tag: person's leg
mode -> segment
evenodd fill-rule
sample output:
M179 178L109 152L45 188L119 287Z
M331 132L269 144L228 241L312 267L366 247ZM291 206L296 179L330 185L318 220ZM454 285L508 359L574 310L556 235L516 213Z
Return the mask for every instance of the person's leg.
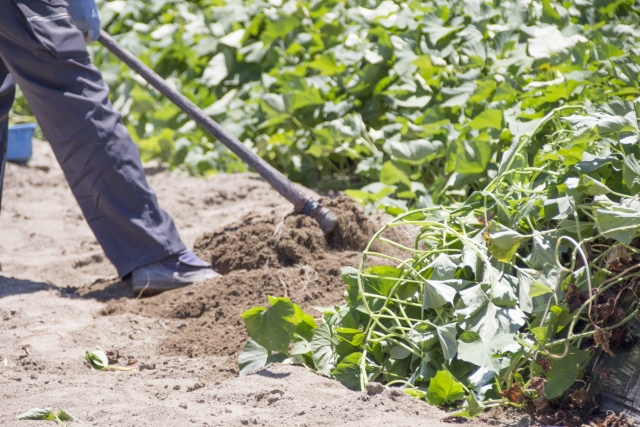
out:
M82 34L73 25L62 0L0 0L0 57L22 90L38 121L45 136L49 141L88 223L106 254L116 267L121 278L140 266L150 264L186 250L169 215L159 207L154 193L147 183L138 153L119 114L114 111L108 99L108 89L99 72L90 62Z
M14 100L15 92L15 84L8 70L0 58L0 210L2 205L2 193L4 173L7 157L8 131L8 115Z

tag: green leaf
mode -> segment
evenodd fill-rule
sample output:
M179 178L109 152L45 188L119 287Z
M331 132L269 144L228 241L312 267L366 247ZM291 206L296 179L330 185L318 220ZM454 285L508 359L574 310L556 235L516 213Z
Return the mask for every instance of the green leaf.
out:
M574 34L566 37L556 26L550 25L538 25L527 29L527 32L533 36L528 41L529 47L528 51L531 56L536 59L548 59L555 55L568 53L568 49L572 48L578 43L583 43L587 41L585 37L579 34Z
M218 86L229 74L227 66L225 57L223 53L220 53L211 58L208 64L203 73L202 79L203 83L211 87Z
M490 144L482 141L461 141L459 140L454 143L456 148L455 155L455 171L462 174L469 174L484 173L491 158L491 149Z
M532 298L547 294L549 293L553 293L553 290L546 286L536 281L535 281L531 283L529 294L529 296Z
M406 359L408 357L412 354L411 351L399 345L395 345L397 346L393 346L389 351L389 354L391 358L398 360Z
M431 379L427 393L427 400L434 405L442 405L446 403L452 403L464 399L465 395L465 391L463 385L455 379L449 371L442 370L437 372L435 376Z
M516 98L517 93L511 84L507 82L503 82L498 85L495 90L492 101L495 102L504 101L508 102Z
M239 374L241 376L245 375L250 372L268 365L274 363L282 362L286 355L280 353L272 355L267 349L261 346L253 340L249 340L238 357L238 364L240 369Z
M249 336L260 345L271 351L277 351L283 353L288 353L288 348L297 326L297 320L294 306L290 299L282 297L276 298L268 296L271 306L269 309L262 307L255 307L246 311L241 315L244 321Z
M432 44L437 44L439 40L444 38L453 33L455 33L463 29L464 27L460 25L452 26L447 26L443 25L443 21L438 17L434 14L429 15L425 16L424 21L425 23L422 29L423 32L429 34L429 38Z
M527 260L531 267L538 270L543 270L546 265L554 265L556 262L555 253L556 239L553 239L548 236L535 235L532 240L532 248L531 253ZM562 245L559 249L560 254L564 251Z
M454 414L451 416L458 417L462 417L466 418L471 419L483 412L487 408L482 402L478 402L474 393L470 393L466 398L466 409L460 412Z
M483 340L477 332L467 332L463 333L458 341L458 358L497 373L503 366L502 359L496 356L506 352L516 352L521 348L515 338L515 335L501 331L487 341Z
M424 351L428 350L439 341L439 337L437 335L436 327L429 322L421 322L414 325L406 334L406 338L416 346Z
M405 173L394 165L392 162L388 161L384 163L380 172L380 180L383 184L392 185L399 183L405 184L409 189L411 186L411 182Z
M451 323L441 326L437 326L436 330L437 334L445 359L450 363L455 356L457 352L457 343L456 339L457 331L456 323Z
M313 105L323 105L324 101L318 89L308 88L307 89L300 91L293 92L292 94L285 97L285 104L291 106L286 110L291 113L292 113L302 108Z
M336 367L331 373L338 381L351 390L361 390L361 372L359 364L362 354L361 352L355 352L350 354L341 360Z
M489 128L502 129L502 123L503 115L502 110L485 110L473 119L468 125L473 129L479 130Z
M428 95L417 97L419 96L412 95L404 99L400 99L395 97L391 97L392 101L393 99L394 108L400 107L405 108L424 108L428 104L432 97Z
M317 325L313 317L302 310L299 305L293 303L296 316L296 321L297 325L294 333L302 337L308 341L312 340L313 330L317 328Z
M539 326L541 327L537 327L531 328L531 333L535 336L538 341L538 342L543 343L547 339L549 332L549 327L547 326L543 326L545 327Z
M434 268L429 279L436 281L443 281L450 280L455 278L455 274L458 268L458 264L452 261L450 256L440 253L426 268Z
M384 146L385 151L399 161L402 162L415 165L421 165L425 163L444 156L445 154L445 145L440 141L430 141L422 139L423 140L399 141L387 141Z
M640 227L640 212L633 209L616 206L608 208L597 209L595 217L599 229L606 237L614 239L628 245L635 237Z
M274 20L268 20L264 30L260 35L260 39L264 42L265 45L269 45L275 41L284 38L300 25L300 21L293 15L280 15Z
M310 344L312 355L312 359L314 363L316 370L324 374L329 374L334 367L335 360L335 353L336 347L339 343L337 336L330 325L324 323L313 331L313 337Z
M588 361L591 352L580 350L570 345L567 355L562 358L549 358L551 369L547 374L547 383L545 387L545 396L548 401L559 397L572 386L575 381L582 370L584 362ZM552 352L558 354L565 352L563 346L556 346Z
M507 263L511 261L524 238L518 233L510 229L495 221L490 221L488 229L488 236L485 237L489 251L498 261Z
M359 270L355 268L347 266L341 267L341 276L344 283L347 284L347 291L348 301L350 305L355 307L358 303L357 302L359 299L359 287L358 280Z
M583 187L586 194L594 196L598 195L602 195L610 193L611 191L606 185L586 175L583 175L580 181L581 186Z
M443 87L441 91L443 95L449 96L451 97L441 104L441 107L460 107L464 106L471 96L473 92L475 92L477 85L472 82L466 82L456 87L452 88Z
M495 304L493 299L489 299L486 293L481 289L481 285L477 285L460 292L461 301L466 307L457 309L455 313L458 318L459 326L462 329L478 333L483 340L489 342L499 331L515 333L525 323L526 315L517 307L500 307Z
M272 109L277 113L286 113L286 108L284 100L282 95L278 94L273 94L265 94L261 99L268 107Z
M632 153L625 157L623 164L623 178L626 185L628 189L632 191L633 194L637 194L640 193L640 164L633 153Z
M457 292L454 288L441 281L425 280L424 287L424 291L422 301L423 309L434 308L440 307L448 303L452 303Z
M345 65L338 65L334 56L329 54L317 56L313 61L307 64L308 67L319 71L321 75L331 76L342 73L345 69Z
M477 88L474 94L469 100L469 102L478 103L484 101L489 101L489 98L496 88L497 84L495 80L491 79L487 79L479 83Z
M377 278L368 278L365 290L367 293L372 291L381 295L388 296L392 288L397 282L394 278L399 278L402 274L404 270L400 268L389 266L373 266L368 269L366 273L378 276Z

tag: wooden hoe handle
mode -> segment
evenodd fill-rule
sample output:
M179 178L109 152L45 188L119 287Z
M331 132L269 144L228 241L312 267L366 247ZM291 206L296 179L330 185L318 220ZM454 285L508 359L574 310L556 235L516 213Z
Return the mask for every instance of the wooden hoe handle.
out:
M105 47L183 111L201 127L222 143L253 169L278 192L294 205L295 212L307 215L315 219L324 233L331 233L337 225L337 218L332 212L299 189L281 173L253 152L243 145L240 141L207 115L192 102L179 92L168 85L166 81L123 47L105 31L101 29L99 41Z

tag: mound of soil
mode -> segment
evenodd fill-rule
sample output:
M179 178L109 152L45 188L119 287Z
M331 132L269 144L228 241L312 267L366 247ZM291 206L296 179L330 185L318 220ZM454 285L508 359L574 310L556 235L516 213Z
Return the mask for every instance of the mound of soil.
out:
M214 269L222 274L241 269L251 270L264 267L287 267L322 260L330 253L346 251L361 251L365 246L375 231L375 227L356 202L344 195L335 199L323 199L319 201L329 208L339 219L336 229L326 237L312 218L287 212L281 213L274 211L268 216L247 215L238 222L222 229L207 233L195 241L195 251L202 258L210 261L213 265Z
M195 250L202 258L210 261L223 277L155 296L136 300L121 299L110 302L102 313L107 315L131 312L154 318L162 317L185 320L178 329L169 332L162 344L164 353L168 355L204 355L237 356L248 339L240 313L256 305L267 305L267 295L286 296L314 315L320 315L312 308L343 304L345 287L339 270L343 266L358 266L362 251L376 229L357 203L345 196L331 200L320 200L335 213L340 221L335 231L328 236L324 235L314 220L308 217L274 210L267 215L249 215L226 227L203 235L195 242Z

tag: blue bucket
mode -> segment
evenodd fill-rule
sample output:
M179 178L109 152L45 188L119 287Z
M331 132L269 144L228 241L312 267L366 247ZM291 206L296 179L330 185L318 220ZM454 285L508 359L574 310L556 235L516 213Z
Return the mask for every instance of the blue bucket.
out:
M10 126L9 125L7 155L7 160L16 163L26 163L32 156L32 140L36 125L35 123L27 123Z

